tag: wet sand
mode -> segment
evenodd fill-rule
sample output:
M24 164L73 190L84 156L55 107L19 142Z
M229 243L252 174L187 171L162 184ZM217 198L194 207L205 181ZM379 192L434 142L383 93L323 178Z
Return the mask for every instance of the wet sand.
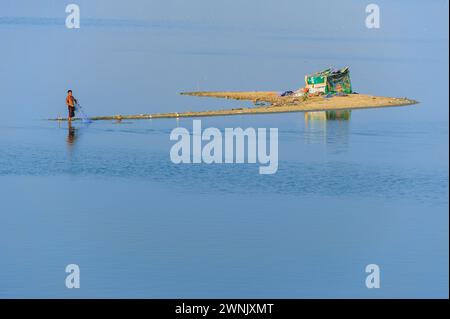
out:
M190 96L222 98L240 100L253 101L255 107L247 107L228 109L191 112L178 112L147 114L129 115L97 116L89 118L92 120L111 120L134 119L146 119L169 118L218 116L236 115L278 113L291 112L327 111L336 110L346 110L388 107L413 105L419 102L406 98L402 98L375 96L363 94L352 94L345 96L335 96L328 98L321 96L308 97L305 101L302 97L280 97L277 92L225 92L186 92L181 94ZM54 120L68 120L65 118L51 119ZM260 105L261 103L266 105ZM79 120L78 118L73 120Z

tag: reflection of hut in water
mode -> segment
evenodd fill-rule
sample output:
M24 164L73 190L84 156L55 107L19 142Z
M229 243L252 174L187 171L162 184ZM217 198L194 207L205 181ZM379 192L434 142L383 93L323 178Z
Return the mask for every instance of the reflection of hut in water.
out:
M306 121L311 120L349 120L351 115L351 110L340 110L336 111L325 111L309 112L305 112L305 119Z
M341 111L331 111L309 112L305 112L305 130L304 134L305 140L308 144L325 144L331 147L332 152L341 152L348 144L348 139L349 121L351 114L351 110L343 110Z

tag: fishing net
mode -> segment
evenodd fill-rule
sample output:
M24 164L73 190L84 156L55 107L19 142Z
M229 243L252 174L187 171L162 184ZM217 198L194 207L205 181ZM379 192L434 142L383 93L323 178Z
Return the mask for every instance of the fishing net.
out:
M78 113L83 123L91 123L92 121L85 113L82 108L81 105L77 104L76 103L75 109Z

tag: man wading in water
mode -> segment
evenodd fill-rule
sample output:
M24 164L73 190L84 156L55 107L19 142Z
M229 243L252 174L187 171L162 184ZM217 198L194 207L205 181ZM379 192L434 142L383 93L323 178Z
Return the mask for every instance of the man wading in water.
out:
M76 99L72 94L72 90L68 90L68 95L66 98L66 104L68 108L68 119L70 122L75 115L75 105L78 103Z

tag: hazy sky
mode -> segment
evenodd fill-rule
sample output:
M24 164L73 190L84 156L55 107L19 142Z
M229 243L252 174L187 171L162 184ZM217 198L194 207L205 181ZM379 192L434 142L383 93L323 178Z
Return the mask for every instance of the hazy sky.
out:
M381 28L376 30L365 27L367 1L209 1L72 1L81 7L81 30L69 30L64 27L66 1L39 1L3 0L0 4L0 34L1 40L0 61L0 107L7 118L44 118L64 112L65 91L71 87L93 114L137 113L205 108L210 104L180 97L176 93L186 90L258 90L282 90L295 89L303 85L303 74L331 66L340 67L350 64L355 90L376 94L407 96L432 103L433 107L422 115L440 118L448 112L448 1L376 1L381 11Z

